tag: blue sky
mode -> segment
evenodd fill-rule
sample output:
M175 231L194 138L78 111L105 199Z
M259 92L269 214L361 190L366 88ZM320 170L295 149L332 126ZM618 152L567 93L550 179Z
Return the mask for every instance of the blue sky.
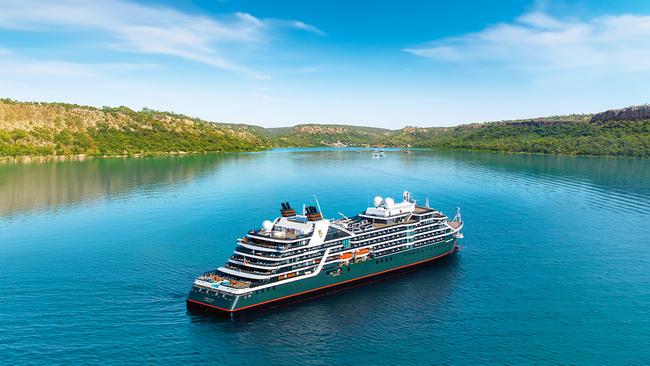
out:
M441 126L493 120L588 112L650 102L650 2L642 0L556 2L552 1L317 1L219 0L192 1L68 0L0 0L0 96L22 100L71 102L81 104L141 107L169 110L215 121L257 124L270 127L307 123L344 123L394 128L406 126Z

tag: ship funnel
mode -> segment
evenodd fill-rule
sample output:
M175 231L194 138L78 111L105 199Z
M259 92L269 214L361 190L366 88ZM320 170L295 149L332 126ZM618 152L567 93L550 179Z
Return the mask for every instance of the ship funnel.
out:
M284 202L280 204L282 208L280 212L282 217L292 217L296 216L296 212L295 210L291 208L290 204L288 202Z
M317 221L322 220L322 216L315 206L308 206L306 209L307 213L306 214L308 220L311 221Z

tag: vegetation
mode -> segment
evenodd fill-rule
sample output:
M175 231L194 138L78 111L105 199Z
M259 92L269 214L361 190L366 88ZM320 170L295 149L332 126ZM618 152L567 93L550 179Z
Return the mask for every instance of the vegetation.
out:
M215 123L168 112L162 112L146 109L135 111L125 107L111 108L100 108L58 103L29 103L0 99L0 156L18 156L29 155L54 156L84 154L92 156L112 156L259 150L277 146L317 146L336 145L359 146L406 146L443 149L464 149L501 152L650 157L650 106L633 107L591 115L574 115L462 125L456 127L432 128L408 127L398 130L340 125L303 124L292 127L265 129L257 126Z
M483 151L577 155L621 156L638 157L650 157L650 118L631 120L621 119L622 116L650 114L650 106L624 109L631 112L605 112L610 118L602 115L581 115L558 116L524 120L508 121L461 125L456 127L433 128L407 127L400 130L388 130L349 126L323 125L303 125L281 131L278 137L279 143L294 146L305 146L332 145L338 142L354 146L381 146L476 150ZM640 112L645 107L647 112Z
M271 141L258 132L259 127L239 125L213 123L168 112L160 112L147 109L137 112L125 107L100 109L91 107L57 103L25 103L2 99L0 103L0 156L43 155L69 155L84 154L94 156L114 156L144 154L213 152L230 151L248 151L264 149L271 146Z
M304 124L288 128L284 128L268 129L271 136L273 136L278 144L282 146L298 146L302 147L332 145L338 143L350 146L368 146L372 144L390 144L390 136L394 135L393 131L387 129L344 125L332 125Z
M644 157L650 157L650 120L640 120L636 121L610 121L598 124L587 121L534 123L489 123L475 127L463 126L448 129L443 133L439 133L415 143L416 146L447 149L465 149L489 151L554 154L575 155L594 155Z

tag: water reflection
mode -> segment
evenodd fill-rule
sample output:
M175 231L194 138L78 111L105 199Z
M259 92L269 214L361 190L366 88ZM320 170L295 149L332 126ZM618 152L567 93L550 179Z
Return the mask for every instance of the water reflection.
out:
M136 190L154 190L195 179L218 169L221 164L231 161L247 160L251 158L245 154L216 154L179 157L164 157L125 159L97 159L75 162L51 162L39 164L14 164L0 165L0 216L11 216L19 213L44 210L123 195Z
M650 160L644 159L611 158L603 157L581 157L542 155L523 155L492 153L464 152L441 152L437 154L463 163L482 167L497 171L514 172L538 176L563 177L569 177L588 180L593 184L609 187L629 188L635 192L642 191L646 194L650 193Z
M425 164L429 169L432 163L439 167L450 166L462 167L471 171L479 168L502 173L534 176L538 178L583 180L595 185L611 188L617 188L634 193L650 195L650 159L638 159L595 157L583 157L494 153L454 151L409 150L410 154L403 150L386 151L387 159L371 160L371 150L338 150L318 150L293 152L292 158L294 163L306 167L313 164L313 160L318 160L320 165L324 162L333 167L338 165L340 161L351 161L366 162L369 167L379 167L392 164L397 159L401 167L411 167L416 168Z

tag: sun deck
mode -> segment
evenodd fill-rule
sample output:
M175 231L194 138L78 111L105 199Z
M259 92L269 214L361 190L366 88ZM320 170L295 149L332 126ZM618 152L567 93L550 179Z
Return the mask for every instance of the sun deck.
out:
M199 278L199 280L210 284L224 286L239 289L247 288L251 286L251 282L249 281L237 280L229 277L218 275L213 272L210 272Z

